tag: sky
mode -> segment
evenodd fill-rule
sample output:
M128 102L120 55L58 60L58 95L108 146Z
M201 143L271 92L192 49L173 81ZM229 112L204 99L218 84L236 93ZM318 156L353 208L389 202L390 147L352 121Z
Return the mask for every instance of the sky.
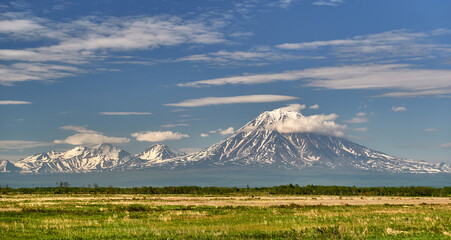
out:
M163 1L159 0L97 1L42 0L38 1L0 1L0 158L15 161L33 154L52 150L65 151L78 145L93 146L102 143L111 143L133 154L139 153L154 143L163 143L185 152L200 150L220 141L263 112L285 107L299 111L325 134L344 137L364 146L398 157L451 164L451 26L451 2L447 0L317 0Z

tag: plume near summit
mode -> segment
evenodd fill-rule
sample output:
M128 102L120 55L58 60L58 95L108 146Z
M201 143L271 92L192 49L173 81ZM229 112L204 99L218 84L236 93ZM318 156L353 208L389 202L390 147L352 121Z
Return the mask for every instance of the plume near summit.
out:
M175 150L163 144L155 144L139 154L133 155L110 144L102 144L91 148L80 146L65 152L51 152L33 155L23 159L14 164L5 161L2 173L40 174L63 173L84 173L108 171L129 171L145 169L207 169L226 168L257 169L294 170L301 173L309 169L322 170L337 170L349 172L376 172L389 174L398 173L425 174L451 174L451 169L449 165L442 163L433 164L419 161L398 158L368 148L355 143L344 138L346 126L338 124L334 122L338 116L334 114L304 116L299 112L307 106L299 104L291 104L271 111L265 111L223 140L201 151L188 154Z
M450 0L152 0L0 0L0 239L367 239L442 239L450 236L451 184L451 6Z

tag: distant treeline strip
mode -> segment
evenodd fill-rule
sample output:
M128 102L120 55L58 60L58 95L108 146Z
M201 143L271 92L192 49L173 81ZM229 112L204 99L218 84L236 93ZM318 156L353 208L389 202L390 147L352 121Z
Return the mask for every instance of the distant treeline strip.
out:
M10 188L7 186L0 186L0 194L179 194L202 195L296 195L329 195L352 196L440 196L442 197L451 196L451 187L438 188L417 186L405 187L371 187L327 186L311 185L301 186L292 184L270 187L248 187L244 188L232 187L214 187L182 186L154 187L148 186L128 188L111 187L100 187L96 184L86 187L69 187L68 182L58 182L56 187L15 188Z

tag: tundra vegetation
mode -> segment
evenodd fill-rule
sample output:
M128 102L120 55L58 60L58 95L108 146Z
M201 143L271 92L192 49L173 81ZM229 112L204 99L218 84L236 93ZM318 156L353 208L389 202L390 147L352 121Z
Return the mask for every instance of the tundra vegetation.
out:
M304 186L288 185L269 188L212 188L190 187L144 188L114 188L94 186L87 188L74 188L65 183L52 188L14 189L2 187L0 198L0 239L244 239L415 239L451 239L451 195L448 188L425 188L419 187L397 188L397 194L384 192L359 192L359 188L350 187L351 192L343 191L349 187L325 186ZM275 189L296 189L296 187L314 189L341 189L341 194L291 192L273 191ZM428 195L422 191L409 195L415 189L429 189ZM153 193L141 193L137 190L153 189ZM88 189L94 192L82 192Z

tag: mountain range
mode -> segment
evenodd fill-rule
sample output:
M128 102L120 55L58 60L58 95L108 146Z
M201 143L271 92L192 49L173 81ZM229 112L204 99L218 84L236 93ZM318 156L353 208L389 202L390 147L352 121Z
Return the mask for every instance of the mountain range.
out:
M64 152L51 152L36 154L25 158L13 164L7 160L0 160L0 173L40 174L63 173L83 173L107 171L127 171L143 169L178 169L195 168L210 169L221 168L282 169L298 171L319 170L338 170L347 172L362 171L385 173L411 173L420 174L451 173L451 169L449 165L442 163L432 163L398 158L365 147L338 136L324 134L321 130L308 132L284 131L276 127L288 123L292 123L304 118L301 113L282 109L264 112L225 139L210 147L195 153L187 154L174 150L163 144L155 144L141 153L134 155L109 144L102 144L92 148L80 146Z

